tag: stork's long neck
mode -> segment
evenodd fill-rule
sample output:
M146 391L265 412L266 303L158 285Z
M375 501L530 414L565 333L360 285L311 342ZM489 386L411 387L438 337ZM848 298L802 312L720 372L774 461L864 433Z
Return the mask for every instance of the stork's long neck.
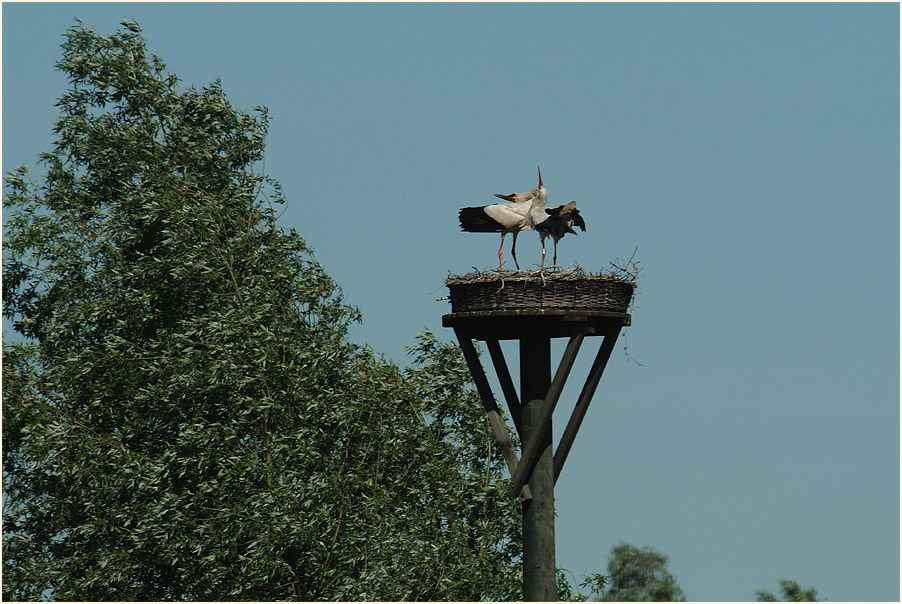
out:
M544 207L547 197L547 191L544 186L542 179L540 166L537 166L539 182L535 196L532 203L531 210L539 209Z
M535 210L544 207L546 202L547 196L547 192L544 186L539 186L537 192L532 201L531 210Z

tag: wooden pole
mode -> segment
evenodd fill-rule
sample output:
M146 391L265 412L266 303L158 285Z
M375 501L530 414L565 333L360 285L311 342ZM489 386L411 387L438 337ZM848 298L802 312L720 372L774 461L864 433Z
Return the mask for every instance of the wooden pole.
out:
M528 484L533 498L522 503L523 515L523 527L524 601L554 601L556 597L556 576L554 522L554 478L551 422L548 421L536 463ZM529 442L533 428L537 426L545 398L551 384L551 349L549 337L523 338L520 343L521 394L522 408L522 425L521 442Z

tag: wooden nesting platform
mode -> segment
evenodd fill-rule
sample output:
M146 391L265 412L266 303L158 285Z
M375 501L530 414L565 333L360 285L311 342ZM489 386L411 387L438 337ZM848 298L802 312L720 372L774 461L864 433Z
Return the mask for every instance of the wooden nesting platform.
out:
M550 452L552 414L581 345L587 336L603 336L602 342L553 458L545 467L547 485L542 489L551 493L622 328L631 324L629 310L635 288L635 281L611 275L593 275L573 270L564 272L522 271L507 273L489 272L447 277L452 312L443 316L443 326L454 329L488 417L511 473L508 493L525 501L533 497L528 484L547 443ZM472 340L485 341L516 428L524 445L522 460L517 457ZM499 340L520 340L521 391L518 397ZM550 340L562 337L570 338L552 381L550 375ZM537 403L529 430L524 430L523 409Z
M630 324L629 308L635 288L634 282L603 274L596 275L575 271L557 272L519 271L508 274L492 272L450 276L445 280L450 292L452 313L443 317L443 326L461 329L475 339L519 339L530 333L551 337L570 337L575 323L587 325L586 335L606 335Z
M540 594L555 594L554 488L622 328L632 321L628 313L635 288L634 280L608 275L593 275L574 270L563 272L520 271L513 273L474 273L446 278L452 312L443 316L443 326L453 328L492 429L511 476L506 492L522 501L523 527L524 592L530 600L548 599ZM552 418L577 355L587 336L602 336L601 344L555 450L553 443ZM523 449L519 457L473 341L484 340ZM520 386L518 394L499 340L519 340ZM552 378L551 339L561 337L570 338Z
M634 282L603 274L587 274L580 271L549 272L545 271L519 271L508 274L491 272L449 276L446 280L453 312L529 310L576 310L626 313L629 307L635 287Z
M600 336L619 333L620 328L631 325L631 315L624 313L597 311L536 310L500 311L454 312L443 316L443 327L455 328L470 338L483 341L494 340L511 340L528 338L530 334L540 337L555 338L570 337L579 326L585 325L585 336Z

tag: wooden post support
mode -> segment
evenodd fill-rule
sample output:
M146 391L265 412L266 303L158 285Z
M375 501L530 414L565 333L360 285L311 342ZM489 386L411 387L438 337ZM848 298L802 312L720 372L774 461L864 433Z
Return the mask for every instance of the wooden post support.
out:
M523 514L524 601L554 601L557 591L554 534L554 487L612 351L621 328L630 324L630 315L625 312L554 309L513 309L503 310L458 312L443 316L443 325L454 329L491 425L511 473L508 493L521 499ZM603 341L559 443L557 452L552 448L552 415L584 338L603 335ZM522 444L522 459L518 459L473 343L473 339L485 341ZM520 344L520 394L519 398L498 340L518 340ZM570 337L552 381L551 375L551 338Z
M486 343L496 371L502 391L507 402L511 416L518 434L522 431L521 416L521 406L517 392L512 380L498 340L496 339L487 339Z
M523 502L524 576L524 601L554 601L556 597L556 580L554 522L554 487L551 422L540 423L540 417L551 382L550 367L550 337L540 337L520 340L521 396L523 401L522 418L523 427L521 441L528 442L541 439L529 484L533 499Z

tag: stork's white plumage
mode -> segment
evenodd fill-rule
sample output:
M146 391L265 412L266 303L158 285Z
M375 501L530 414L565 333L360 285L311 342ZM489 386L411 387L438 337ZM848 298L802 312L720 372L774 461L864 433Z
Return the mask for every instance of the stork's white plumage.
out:
M519 232L532 228L530 217L531 213L543 207L547 196L547 192L542 182L540 169L539 172L539 186L525 193L508 196L495 194L502 199L518 198L510 203L503 203L477 207L462 208L459 213L460 226L462 231L473 232L501 232L501 240L498 253L499 259L499 272L503 266L503 248L504 238L507 233L513 233L512 256L519 271L519 266L516 256L516 240Z
M542 260L539 268L543 268L546 255L545 244L546 237L550 235L554 243L554 249L553 264L556 265L557 245L558 241L568 233L577 234L573 227L578 226L581 230L586 231L585 223L578 210L574 200L567 204L551 207L536 208L531 211L529 217L530 226L539 232L542 246Z
M469 232L501 232L501 240L498 252L499 260L499 272L503 268L503 246L505 235L513 232L512 256L518 269L519 267L516 256L516 240L520 231L530 229L529 214L532 204L522 203L503 203L486 206L462 208L459 213L461 230Z

